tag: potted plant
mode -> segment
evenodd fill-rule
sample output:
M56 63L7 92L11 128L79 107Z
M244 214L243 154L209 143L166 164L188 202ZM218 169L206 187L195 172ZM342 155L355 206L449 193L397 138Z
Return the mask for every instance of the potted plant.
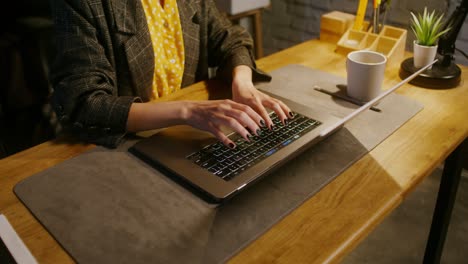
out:
M417 68L423 67L434 60L437 52L437 42L440 36L441 36L450 30L451 27L443 28L442 20L444 16L443 14L437 15L435 14L435 10L429 13L426 6L423 13L415 15L412 11L411 14L412 17L411 22L411 28L416 38L414 42L414 66Z

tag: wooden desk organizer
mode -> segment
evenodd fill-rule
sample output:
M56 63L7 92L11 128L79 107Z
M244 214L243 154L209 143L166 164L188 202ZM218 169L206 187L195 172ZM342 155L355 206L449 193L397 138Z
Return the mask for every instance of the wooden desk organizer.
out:
M337 44L336 52L346 55L350 52L356 50L369 50L379 52L387 56L388 64L400 63L404 57L407 33L407 30L391 26L384 25L379 34L372 33L372 27L367 31L360 31L349 28L346 32L340 39ZM363 28L368 28L369 22L365 21Z
M343 35L353 24L355 20L355 15L350 14L338 11L332 11L321 16L320 25L320 40L329 42L333 43L337 43Z

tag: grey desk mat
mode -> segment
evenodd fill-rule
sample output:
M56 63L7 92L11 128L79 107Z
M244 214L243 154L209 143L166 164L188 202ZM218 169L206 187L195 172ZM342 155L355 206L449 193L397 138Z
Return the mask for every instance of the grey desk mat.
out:
M225 262L319 190L423 108L419 103L399 95L392 94L380 103L381 113L370 111L365 112L336 133L296 158L220 207L209 204L126 151L135 141L130 140L118 149L112 150L98 147L28 178L17 184L14 190L17 196L74 259L80 263L216 263ZM312 89L315 84L330 90L340 91L335 85L344 82L342 78L298 65L291 65L272 72L273 82L261 86L279 95L309 105L315 105L339 116L343 116L357 107L346 102L336 101Z

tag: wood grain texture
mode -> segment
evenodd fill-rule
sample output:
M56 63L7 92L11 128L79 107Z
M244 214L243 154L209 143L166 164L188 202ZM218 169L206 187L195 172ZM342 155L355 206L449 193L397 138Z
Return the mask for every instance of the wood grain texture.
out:
M425 108L389 137L296 210L230 260L231 263L310 263L337 262L350 251L405 198L408 193L443 161L468 135L468 108L464 107L468 99L468 86L463 81L460 87L447 90L433 90L406 85L396 92L415 99L424 104ZM36 173L77 155L94 147L62 139L44 143L4 159L0 160L0 212L4 213L30 250L40 263L69 263L74 262L51 236L37 221L15 196L12 190L16 183ZM258 66L266 71L270 71L285 65L295 63L322 70L345 77L345 57L334 52L336 45L313 40L258 60ZM196 84L164 99L165 100L198 100L220 98L225 91L219 82L210 81ZM388 88L400 81L397 65L387 68L384 87ZM462 80L467 80L467 67L462 67L463 73Z

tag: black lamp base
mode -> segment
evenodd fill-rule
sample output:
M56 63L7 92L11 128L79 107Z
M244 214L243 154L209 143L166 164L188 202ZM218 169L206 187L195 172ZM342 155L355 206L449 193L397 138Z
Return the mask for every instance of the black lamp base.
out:
M456 64L452 63L448 66L442 66L442 63L439 61L432 66L432 68L425 71L411 81L410 82L411 84L422 87L436 89L446 89L453 88L458 86L461 80L461 70ZM413 57L404 60L401 64L399 74L400 78L404 79L412 74L418 70L418 68L414 67Z

